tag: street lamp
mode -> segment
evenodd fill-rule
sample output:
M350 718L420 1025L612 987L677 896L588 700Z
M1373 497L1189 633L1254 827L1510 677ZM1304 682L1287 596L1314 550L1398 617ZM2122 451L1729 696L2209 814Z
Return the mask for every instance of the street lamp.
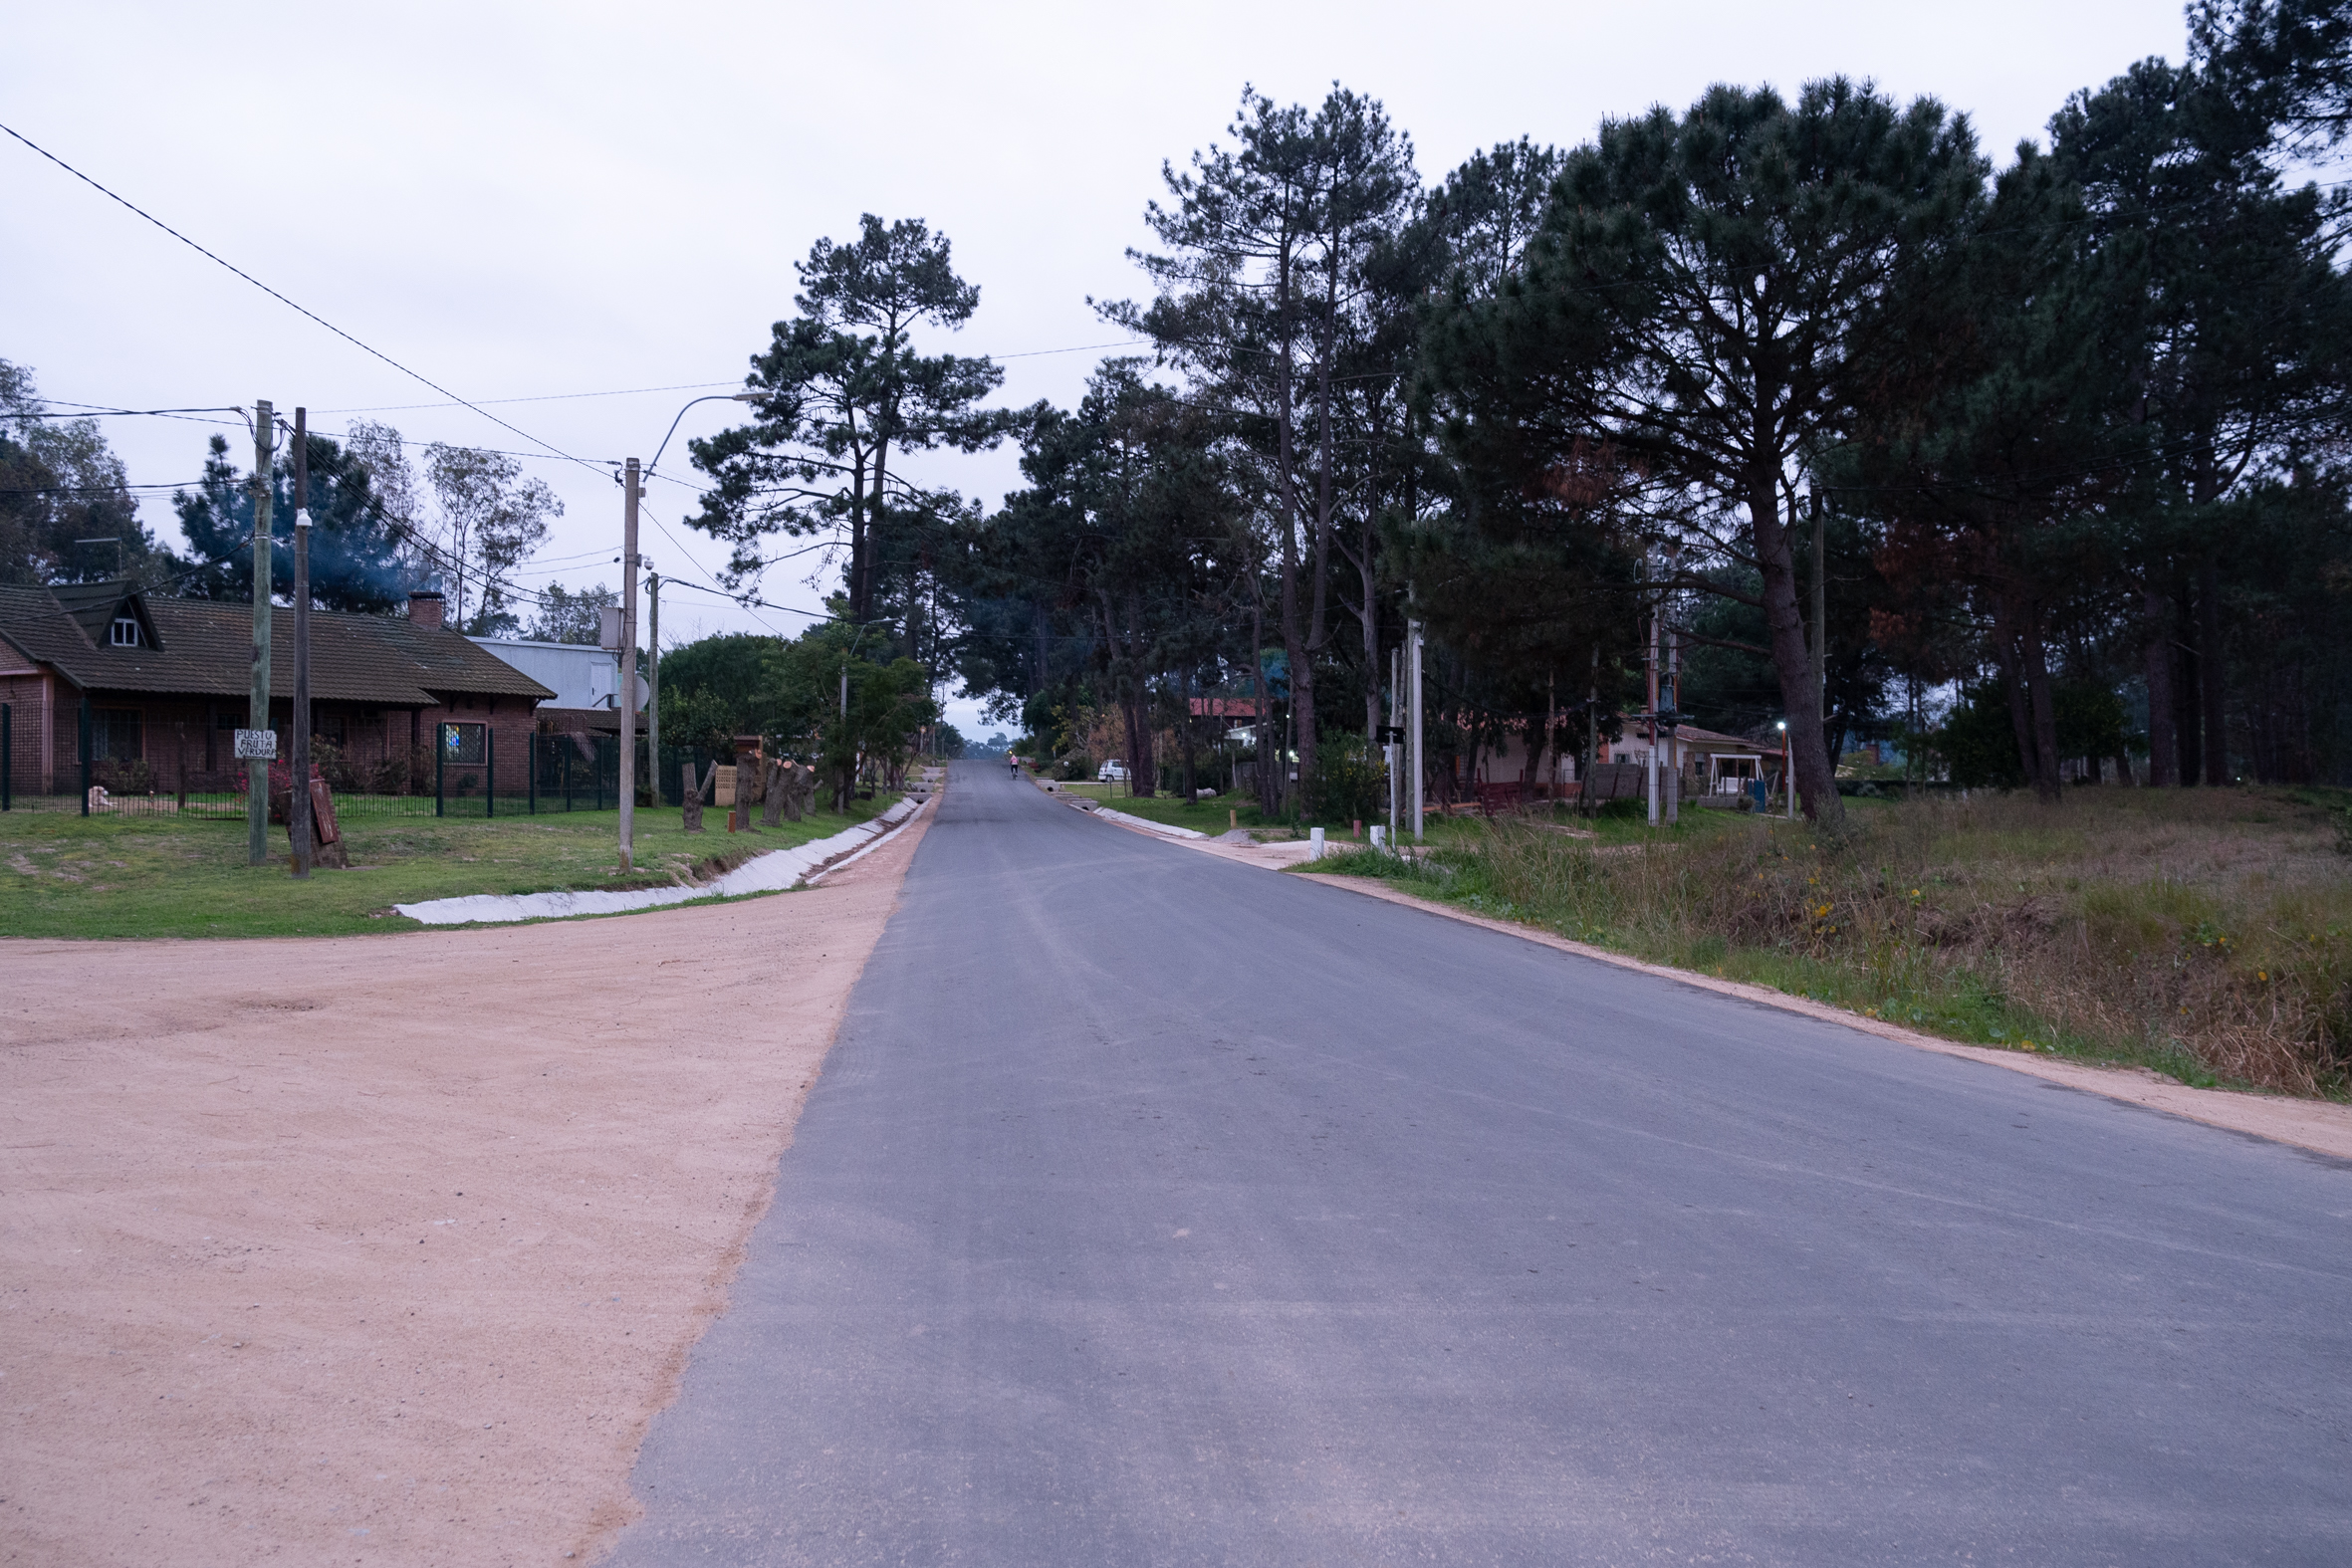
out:
M694 399L682 406L645 471L648 478L654 472L669 439L673 437L685 411L700 402L718 400L731 400L749 404L758 402L766 394L752 391L744 391L730 394L712 394Z
M1796 799L1787 737L1787 722L1783 720L1775 722L1782 742L1783 764L1783 786L1787 793L1787 818L1793 822L1796 814Z
M620 478L624 491L624 531L621 646L618 659L620 709L618 845L620 864L625 871L633 865L634 786L635 783L636 593L638 506L653 465L647 465L642 471L634 458L627 460ZM682 406L654 455L656 465L687 409L701 402L719 400L754 402L763 394L748 391L731 394L713 394L692 399ZM658 755L649 758L649 766L658 769Z

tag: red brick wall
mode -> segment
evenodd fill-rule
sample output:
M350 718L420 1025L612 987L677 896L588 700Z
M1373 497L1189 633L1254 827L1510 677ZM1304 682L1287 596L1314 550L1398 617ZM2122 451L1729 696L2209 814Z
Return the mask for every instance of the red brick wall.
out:
M528 698L459 698L450 706L422 710L411 717L411 710L317 702L315 733L330 738L340 726L346 760L368 788L385 760L409 756L412 736L428 767L439 722L488 724L494 737L495 781L500 796L527 794L530 738L536 730L535 706ZM234 727L245 725L247 703L236 697L210 700L103 690L90 693L93 708L134 710L140 715L140 748L157 791L235 789ZM0 701L11 705L11 788L18 794L75 794L80 788L80 709L83 694L61 678L47 694L45 676L0 676ZM274 702L269 725L279 733L281 756L290 754L291 704ZM46 757L44 743L44 702L49 702ZM427 772L418 786L429 793L432 778ZM231 722L229 730L214 727L223 716Z
M504 697L496 698L457 699L454 706L423 710L419 716L419 735L429 751L441 723L489 725L497 794L501 796L527 794L530 786L528 768L530 738L536 731L535 704L528 698ZM453 764L447 771L448 787L455 792L459 772L481 774L486 770L469 766L461 770Z
M11 788L16 793L35 794L46 792L42 775L42 752L44 680L36 676L0 676L0 702L11 707Z

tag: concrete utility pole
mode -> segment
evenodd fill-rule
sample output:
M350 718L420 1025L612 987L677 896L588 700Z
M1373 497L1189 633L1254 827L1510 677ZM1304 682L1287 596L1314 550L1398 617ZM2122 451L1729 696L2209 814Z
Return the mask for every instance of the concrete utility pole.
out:
M624 490L624 537L621 646L618 653L620 702L618 851L622 870L633 869L633 831L635 721L634 709L636 625L638 508L643 495L638 459L627 458L622 479Z
M256 403L255 432L253 569L252 580L252 644L247 729L258 733L270 729L271 665L272 499L271 471L274 448L273 405L265 398ZM265 757L248 758L248 844L250 865L263 865L268 858L267 837L269 763Z
M1406 683L1410 733L1410 794L1413 837L1418 843L1425 837L1425 808L1424 793L1425 762L1422 678L1423 646L1421 622L1411 619L1408 623Z
M651 570L648 562L647 588L648 606L647 660L648 665L647 742L649 776L658 795L661 774L658 710L659 691L658 660L658 574Z
M1402 747L1404 648L1400 645L1391 649L1391 666L1389 674L1388 737L1383 749L1388 768L1388 803L1387 822L1389 846L1393 853L1398 827Z
M1659 825L1661 818L1658 716L1660 683L1660 626L1663 597L1653 600L1646 660L1646 685L1648 716L1649 744L1646 763L1647 822L1653 828Z
M1826 556L1826 514L1817 492L1810 492L1805 500L1813 525L1812 550L1812 597L1813 619L1811 656L1813 693L1817 716L1826 738L1826 677L1825 673L1826 635L1825 565ZM1834 776L1838 760L1834 754L1828 758L1830 773Z
M1594 769L1597 765L1598 683L1599 649L1597 635L1590 649L1590 672L1584 761L1579 796L1580 809L1590 811L1594 804L1588 793Z
M1670 824L1679 821L1680 790L1683 774L1683 744L1679 738L1679 643L1672 626L1664 629L1666 672L1664 690L1665 712L1673 716L1668 722L1668 757L1666 818Z
M289 817L294 851L293 876L305 880L311 875L313 855L312 803L308 778L312 723L309 682L310 631L309 533L307 466L307 407L297 406L294 437L295 500L297 509L294 527L294 658Z

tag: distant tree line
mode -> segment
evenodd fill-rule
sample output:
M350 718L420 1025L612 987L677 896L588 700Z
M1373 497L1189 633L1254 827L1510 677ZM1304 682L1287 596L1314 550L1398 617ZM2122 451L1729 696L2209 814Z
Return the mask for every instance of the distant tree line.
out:
M1427 629L1427 703L1444 747L1475 747L1508 731L1541 756L1642 707L1648 617L1661 613L1678 654L1682 721L1759 735L1786 723L1805 810L1835 818L1838 756L1866 737L1935 750L1954 778L2031 785L2050 799L2080 767L2160 784L2352 779L2352 551L2345 442L2352 305L2342 258L2346 196L2291 174L2344 144L2352 44L2349 0L2238 0L2193 6L2189 61L2147 60L2059 108L2043 144L1989 159L1963 114L1833 77L1795 93L1718 86L1688 108L1609 120L1582 146L1502 143L1428 185L1380 104L1338 87L1312 107L1246 94L1224 137L1167 168L1140 265L1149 297L1100 307L1149 350L1103 362L1076 408L982 409L1002 374L988 359L916 353L912 329L961 327L980 298L924 224L866 218L856 241L820 243L747 385L765 394L756 421L694 447L711 485L696 525L734 544L739 574L771 563L770 540L823 536L842 554L842 623L1056 745L1057 714L1116 710L1138 793L1158 787L1149 735L1193 736L1192 696L1251 698L1261 761L1292 755L1308 804L1371 753L1408 618ZM907 452L1019 440L1026 486L993 510L910 485L890 466ZM1271 807L1291 770L1257 770Z

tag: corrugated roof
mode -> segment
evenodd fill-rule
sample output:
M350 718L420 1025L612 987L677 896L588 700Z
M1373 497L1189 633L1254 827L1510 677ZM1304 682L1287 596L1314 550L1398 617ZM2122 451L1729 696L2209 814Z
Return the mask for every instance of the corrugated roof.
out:
M130 594L123 583L73 585L69 590L0 585L0 635L32 658L52 665L79 688L225 697L248 695L251 653L250 605ZM404 617L314 611L311 618L311 692L314 700L396 706L435 706L445 693L547 699L553 691L451 630L422 627ZM148 626L160 645L118 649L85 631L84 618L95 616L101 633L125 597L141 598ZM272 695L292 697L293 610L272 607Z

